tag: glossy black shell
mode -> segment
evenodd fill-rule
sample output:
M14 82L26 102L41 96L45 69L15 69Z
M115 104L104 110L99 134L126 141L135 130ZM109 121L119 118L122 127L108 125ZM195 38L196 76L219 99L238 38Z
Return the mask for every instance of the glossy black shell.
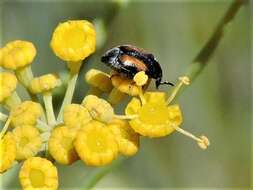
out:
M128 77L129 78L133 78L135 74L139 72L139 71L143 71L150 77L148 78L152 78L156 80L156 87L157 87L161 84L162 74L162 70L160 65L152 54L140 48L130 45L122 45L113 48L109 50L101 57L101 61L110 67L114 70ZM133 60L138 60L129 62L127 61L122 61L122 56L128 56L134 58ZM140 64L137 64L140 60L144 65L140 68Z

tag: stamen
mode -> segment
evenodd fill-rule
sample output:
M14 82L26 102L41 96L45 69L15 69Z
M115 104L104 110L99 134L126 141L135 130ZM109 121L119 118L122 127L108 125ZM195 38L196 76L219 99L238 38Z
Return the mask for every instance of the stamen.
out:
M120 119L129 119L129 120L138 118L140 116L136 115L114 115L115 118Z
M144 96L142 86L138 86L139 92L139 96L142 103L142 105L146 104L146 100Z
M182 134L191 138L195 140L200 148L204 150L207 149L210 144L210 143L207 137L205 136L196 137L196 136L187 131L185 131L185 130L174 125L172 127L177 131Z

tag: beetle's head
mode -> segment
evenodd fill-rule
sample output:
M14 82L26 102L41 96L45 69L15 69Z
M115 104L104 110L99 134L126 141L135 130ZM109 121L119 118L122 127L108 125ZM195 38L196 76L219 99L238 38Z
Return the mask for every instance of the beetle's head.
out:
M117 48L113 48L107 51L101 58L101 60L103 63L110 64L114 63L118 56L120 52L119 48L115 47Z
M160 85L165 85L163 84L167 85L174 86L174 84L170 82L166 81L161 82L161 79L163 78L157 78L155 82L156 88L158 89Z

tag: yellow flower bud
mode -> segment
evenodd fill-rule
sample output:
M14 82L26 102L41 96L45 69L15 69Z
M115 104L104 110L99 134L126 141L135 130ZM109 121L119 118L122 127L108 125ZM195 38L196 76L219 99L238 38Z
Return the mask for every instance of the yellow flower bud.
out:
M56 87L61 85L61 81L60 81L59 77L53 74L47 74L33 79L30 84L29 88L31 91L31 92L35 94L50 91Z
M36 50L34 46L31 42L26 41L16 40L17 41L13 41L6 44L6 46L0 49L0 66L1 66L6 69L8 69L15 70L26 66L32 63L33 60L36 54Z
M38 129L34 127L27 125L23 125L25 126L19 126L15 128L12 132L12 134L15 140L17 149L16 160L23 160L36 155L39 151L42 145L42 139L41 137Z
M37 157L32 157L24 161L19 173L19 178L22 188L22 189L26 190L37 189L45 189L56 190L58 187L58 179L57 168L48 160L43 158Z
M10 113L11 119L11 123L15 128L16 126L29 125L33 126L36 124L37 120L42 114L42 108L40 104L32 101L25 101L20 104L12 109Z
M12 166L14 161L16 157L16 145L15 141L13 137L10 133L7 133L0 141L0 173L2 173L8 169Z
M136 74L135 75L133 79L135 82L137 86L142 86L146 84L148 80L148 76L146 75L144 71L141 71Z
M69 21L62 23L60 23L54 31L51 42L51 47L56 55L57 56L63 60L68 61L77 62L83 60L95 51L96 43L96 35L95 30L93 24L85 20L71 20L73 21Z
M1 74L0 72L0 102L4 101L7 97L9 97L16 88L17 84L17 79L15 75L11 73L6 72L2 72Z
M87 109L81 105L77 104L69 104L64 108L63 119L65 124L70 127L78 129L83 126L87 123L92 120L92 118Z
M103 122L109 122L113 119L114 115L114 111L112 106L105 100L97 97L98 96L91 95L89 95L85 97L82 103L83 106L88 109L89 112L93 119Z
M100 166L105 165L110 163L117 157L118 151L118 145L114 135L113 134L109 128L104 124L100 122L96 121L91 121L84 127L83 127L79 130L78 134L74 143L75 148L80 158L88 165L96 166Z
M74 148L73 142L76 136L77 131L69 128L68 126L59 126L61 127L57 127L53 130L48 142L49 146L49 151L53 158L58 162L62 164L70 164L77 160L78 158L78 156Z
M126 120L124 120L114 119L108 126L111 130L115 136L118 144L119 146L119 152L124 155L127 156L131 156L137 153L139 146L139 134L138 134L134 131Z

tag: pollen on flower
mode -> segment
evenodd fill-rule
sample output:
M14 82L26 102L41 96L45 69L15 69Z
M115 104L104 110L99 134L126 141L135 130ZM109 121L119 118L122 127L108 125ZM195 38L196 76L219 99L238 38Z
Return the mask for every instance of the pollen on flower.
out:
M0 60L0 66L6 69L8 69L15 70L26 66L32 63L33 60L36 54L36 50L34 46L31 42L25 41L17 40L8 43L2 48L0 50L1 57Z
M96 121L90 121L86 126L81 128L76 138L74 145L77 152L80 158L88 165L96 166L100 166L105 165L110 163L117 157L118 151L118 145L114 135L108 127L104 124L100 122Z
M56 127L52 132L48 142L49 146L49 151L53 158L58 162L62 164L66 164L67 165L72 163L78 159L78 156L76 152L74 147L73 142L76 136L77 132L77 131L72 129L67 126L58 126L60 127Z
M10 113L11 118L11 122L12 126L17 127L15 126L29 125L33 126L36 124L37 120L42 114L42 108L40 104L32 101L25 101L20 104L12 109Z
M16 160L23 160L36 155L39 151L42 145L42 139L39 132L37 128L27 125L22 125L24 126L19 126L15 128L12 132L13 137L15 140L17 149Z
M24 162L19 173L19 178L21 185L24 190L33 189L45 189L56 190L58 187L58 176L56 167L48 160L43 158L37 157L32 157L30 158L29 158L25 161Z
M17 79L15 75L11 73L7 72L1 72L0 75L0 102L4 101L7 97L9 97L16 88L17 84Z
M29 89L35 94L49 91L55 88L56 87L61 85L61 82L58 76L54 74L47 74L33 79L30 84Z
M8 133L2 138L4 139L0 139L0 173L2 173L8 169L12 166L14 161L15 161L16 155L16 145L15 140L11 134L9 133Z
M56 55L57 56L66 61L71 61L75 62L83 60L95 51L96 43L96 33L93 24L85 20L72 20L74 21L69 21L62 23L59 24L56 28L53 34L51 42L51 47Z
M135 82L137 86L142 86L146 84L148 80L148 76L146 75L144 71L141 71L139 72L135 75L133 79Z

